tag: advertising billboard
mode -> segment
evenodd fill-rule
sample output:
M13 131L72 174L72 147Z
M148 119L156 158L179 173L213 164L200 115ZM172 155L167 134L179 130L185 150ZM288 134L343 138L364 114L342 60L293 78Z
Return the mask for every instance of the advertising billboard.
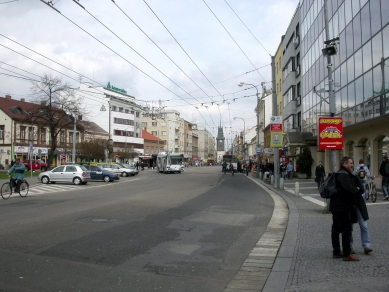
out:
M320 150L339 150L343 149L344 145L343 121L341 117L320 117L318 121L318 142Z

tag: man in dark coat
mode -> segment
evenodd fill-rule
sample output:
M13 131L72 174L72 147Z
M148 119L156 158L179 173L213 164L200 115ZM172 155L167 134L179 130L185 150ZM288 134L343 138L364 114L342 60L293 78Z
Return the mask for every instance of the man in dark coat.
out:
M319 161L319 165L317 167L316 165L315 176L315 181L317 184L318 188L319 188L322 182L323 181L324 181L325 174L325 170L323 164L322 166L322 161Z
M389 192L388 188L389 182L389 173L387 173L387 166L385 166L389 163L388 156L384 156L383 158L383 162L381 164L380 169L379 171L382 176L382 187L384 198L384 200L388 200L389 198Z
M351 158L347 157L343 157L340 161L340 169L335 175L338 193L335 197L331 198L330 207L330 211L332 212L333 220L331 235L333 250L333 258L339 258L343 257L343 261L359 261L358 258L350 254L351 251L350 244L352 232L352 217L356 219L355 209L356 201L356 194L359 193L359 188L355 182L354 175L352 174L353 162ZM341 250L339 236L342 233L342 245L343 253Z

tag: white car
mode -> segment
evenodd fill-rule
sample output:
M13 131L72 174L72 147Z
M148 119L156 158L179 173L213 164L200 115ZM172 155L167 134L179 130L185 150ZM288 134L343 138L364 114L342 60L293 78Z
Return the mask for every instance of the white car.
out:
M131 169L125 168L119 164L109 163L98 163L97 165L107 170L118 174L124 177L129 176L134 176L135 174L133 170Z
M77 185L84 184L91 180L90 172L84 166L76 165L61 165L49 171L41 172L38 177L38 180L45 184L52 183L60 182L64 182L73 183Z

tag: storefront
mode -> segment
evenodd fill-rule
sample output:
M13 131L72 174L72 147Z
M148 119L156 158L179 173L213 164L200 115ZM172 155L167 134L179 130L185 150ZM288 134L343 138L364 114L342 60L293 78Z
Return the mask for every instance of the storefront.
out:
M14 157L13 161L15 158L19 158L23 160L29 159L29 155L30 155L28 146L14 146ZM40 159L46 162L48 157L48 148L40 147L33 147L32 155L32 159Z

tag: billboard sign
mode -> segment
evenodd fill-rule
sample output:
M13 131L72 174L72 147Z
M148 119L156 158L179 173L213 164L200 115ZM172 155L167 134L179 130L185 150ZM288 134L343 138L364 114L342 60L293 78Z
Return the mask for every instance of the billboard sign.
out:
M343 119L340 117L320 117L318 123L319 132L318 133L318 142L320 150L339 150L343 149L344 145Z

